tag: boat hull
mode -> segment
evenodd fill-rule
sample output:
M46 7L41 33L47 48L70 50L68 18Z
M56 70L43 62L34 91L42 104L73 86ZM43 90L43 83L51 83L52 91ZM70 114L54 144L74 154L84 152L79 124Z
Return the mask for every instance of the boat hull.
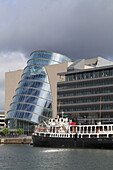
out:
M78 138L76 142L77 146L77 147L86 148L96 148L109 149L113 149L113 138L79 138L79 140Z
M52 137L36 136L34 135L32 136L33 140L33 146L42 147L53 147L70 148L98 148L113 149L113 138L75 138L77 139L71 138L64 138L56 137L58 138Z
M65 147L68 148L72 148L76 147L76 140L75 140L72 138L60 138L50 137L36 136L34 135L32 136L33 140L33 146L44 147L63 147L61 148Z

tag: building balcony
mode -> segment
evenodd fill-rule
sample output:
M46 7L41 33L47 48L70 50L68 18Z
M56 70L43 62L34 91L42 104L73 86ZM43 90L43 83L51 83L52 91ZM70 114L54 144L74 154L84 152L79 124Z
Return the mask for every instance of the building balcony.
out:
M67 92L76 91L85 90L89 90L93 89L94 90L100 88L109 88L113 87L113 84L107 84L105 85L99 85L95 86L97 85L88 86L84 87L85 86L81 87L70 88L62 89L57 89L58 93L62 92L66 92L69 91Z
M67 104L69 103L65 104L60 103L60 107L62 108L66 108L67 106L67 108L71 107L75 107L78 106L76 107L83 106L99 106L100 105L100 101L96 101L98 102L94 102L80 103L71 103ZM109 104L113 105L113 101L101 101L101 105L106 105L104 104L109 105Z
M64 85L62 84L67 85L74 84L80 82L85 82L90 81L88 82L92 81L103 80L107 80L113 78L113 76L106 76L108 77L103 77L89 78L82 79L74 80L76 79L70 80L66 81L68 80L62 80L57 83L59 85Z
M66 99L73 99L80 98L93 97L98 97L102 96L100 97L105 96L113 96L113 92L111 93L102 93L94 94L80 95L67 96L63 96L59 97L58 95L57 100Z
M64 114L72 115L73 114L78 115L83 113L84 114L88 114L93 113L91 114L95 113L93 114L97 113L98 115L100 113L100 109L96 110L91 110L77 111L64 111ZM108 109L110 110L101 110L101 113L104 114L109 113L113 113L113 109ZM62 111L60 111L56 114L61 115L62 115Z

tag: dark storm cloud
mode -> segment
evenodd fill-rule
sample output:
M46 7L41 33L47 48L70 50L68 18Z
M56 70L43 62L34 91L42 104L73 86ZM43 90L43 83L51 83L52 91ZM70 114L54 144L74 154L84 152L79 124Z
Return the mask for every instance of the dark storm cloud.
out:
M113 0L0 0L0 64L0 95L1 97L0 110L4 110L4 106L5 80L5 72L10 71L17 69L24 68L23 63L26 61L25 56L29 56L31 52L40 49L44 50L48 50L61 53L75 60L81 58L85 58L101 56L108 59L113 61Z
M113 0L51 0L18 0L14 1L8 0L6 1L2 0L0 3L0 12L1 10L0 19L0 51L20 51L29 54L33 51L38 49L42 49L49 50L61 53L70 57L74 59L83 58L93 57L98 56L102 56L106 58L113 56L113 4Z

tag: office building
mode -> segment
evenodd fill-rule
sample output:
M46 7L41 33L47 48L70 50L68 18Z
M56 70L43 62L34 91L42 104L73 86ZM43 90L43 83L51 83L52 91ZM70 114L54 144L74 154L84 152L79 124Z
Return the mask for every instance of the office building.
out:
M4 112L0 112L0 129L3 129L5 126L5 116Z
M101 57L97 57L97 58L78 60L76 61L67 68L67 72L63 72L59 73L58 74L59 77L64 79L64 81L59 81L57 84L57 88L58 94L57 98L58 106L58 115L63 115L61 114L67 115L75 120L79 123L96 123L100 122L100 121L104 123L107 122L113 122L113 62L107 60Z
M21 79L17 86L17 80L14 80L15 83L11 91L11 97L14 92L15 87L16 89L14 96L9 108L9 103L11 99L10 95L10 91L8 93L7 85L10 90L10 86L8 82L9 80L11 85L13 82L12 80L6 79L7 83L6 84L6 88L7 92L6 96L7 100L9 97L9 102L5 101L7 103L6 106L6 110L9 110L6 114L6 123L7 121L9 127L13 129L16 128L21 128L26 132L31 132L33 129L34 125L38 123L48 119L50 117L56 116L57 112L57 98L56 100L57 92L57 73L60 72L65 71L72 61L71 59L63 55L57 53L46 51L42 51L38 50L40 51L35 51L31 54L31 58L28 60L27 65L24 69L19 72L17 70L18 78L19 79ZM10 76L11 73L6 73L7 77ZM13 76L13 79L15 79L15 76Z

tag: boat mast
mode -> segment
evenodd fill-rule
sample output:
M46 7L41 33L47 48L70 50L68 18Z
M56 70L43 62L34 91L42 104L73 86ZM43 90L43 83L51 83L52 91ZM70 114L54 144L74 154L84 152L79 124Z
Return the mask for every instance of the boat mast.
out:
M63 117L64 112L62 110L62 119Z
M59 99L58 109L58 113L59 113L60 107L60 101Z
M99 123L101 123L101 103L102 97L100 97L100 108L99 119Z

